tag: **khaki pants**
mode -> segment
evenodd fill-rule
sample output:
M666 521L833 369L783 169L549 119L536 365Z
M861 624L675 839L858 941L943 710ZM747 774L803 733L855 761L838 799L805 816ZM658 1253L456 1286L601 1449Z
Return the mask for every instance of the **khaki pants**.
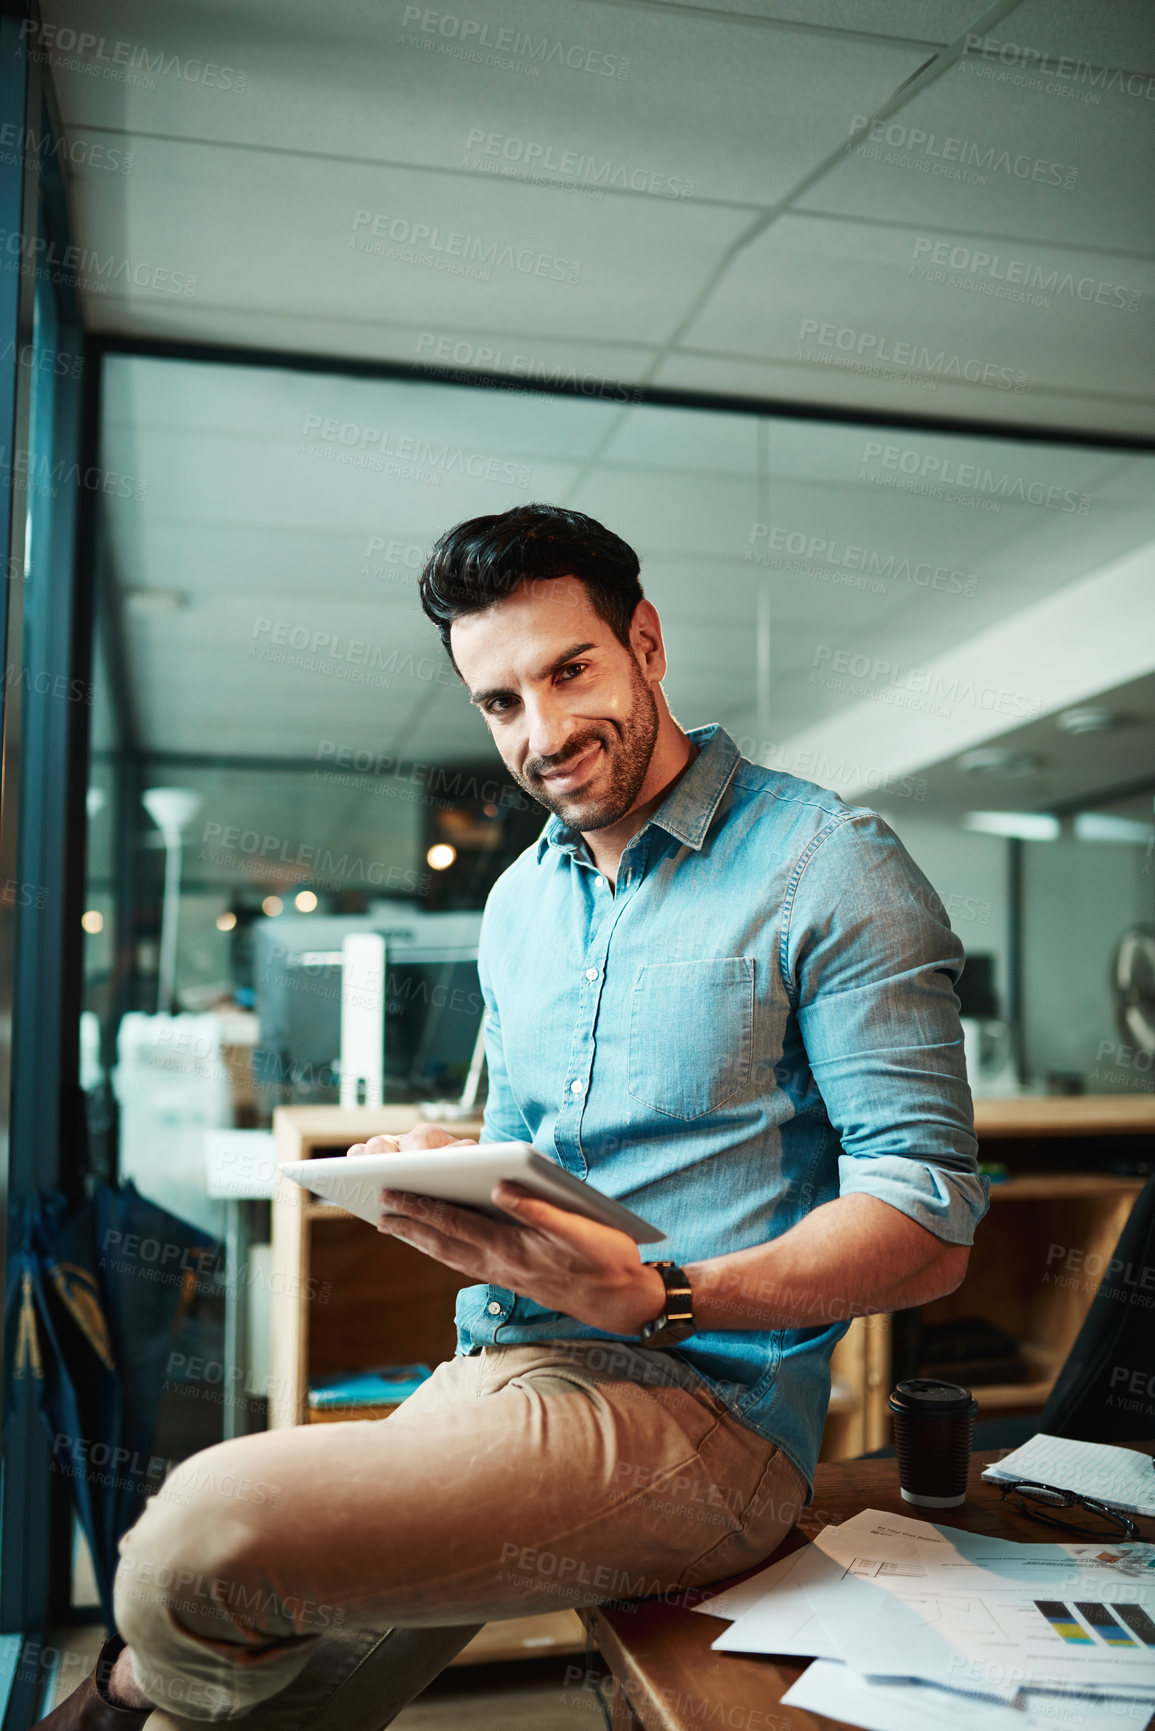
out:
M205 1450L177 1468L121 1542L114 1610L140 1685L158 1705L146 1723L157 1731L241 1718L254 1731L373 1731L390 1723L487 1621L612 1600L668 1594L725 1577L768 1556L790 1528L806 1492L801 1474L779 1450L731 1417L695 1374L669 1354L582 1340L495 1348L448 1362L388 1420L305 1426L235 1439Z

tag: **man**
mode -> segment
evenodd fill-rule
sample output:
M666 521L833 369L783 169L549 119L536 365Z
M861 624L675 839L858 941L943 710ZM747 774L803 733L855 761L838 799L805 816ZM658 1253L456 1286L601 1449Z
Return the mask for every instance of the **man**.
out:
M422 574L421 599L512 776L553 814L540 838L497 882L484 915L480 960L489 1076L485 1140L524 1139L661 1227L669 1240L645 1261L631 1238L503 1185L493 1192L512 1223L385 1190L381 1229L474 1278L458 1304L459 1354L388 1420L237 1438L178 1468L122 1543L115 1604L125 1648L88 1700L104 1717L55 1723L169 1727L240 1715L255 1728L385 1726L485 1620L570 1604L681 1590L723 1577L771 1553L809 1492L829 1395L829 1354L853 1315L920 1304L958 1286L987 1193L978 1175L954 984L963 956L936 895L883 821L815 785L749 764L718 726L683 731L665 703L662 629L629 546L588 516L527 505L459 525L440 538ZM204 1487L226 1480L279 1486L277 1509ZM452 1141L428 1126L403 1139L375 1137L350 1154Z

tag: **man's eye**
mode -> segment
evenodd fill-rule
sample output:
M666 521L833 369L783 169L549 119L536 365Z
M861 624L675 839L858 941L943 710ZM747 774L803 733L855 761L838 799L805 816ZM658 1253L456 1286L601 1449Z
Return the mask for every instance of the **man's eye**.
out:
M583 672L587 669L588 664L577 662L567 664L559 671L558 676L559 680L569 673L577 674Z
M506 706L512 705L515 700L511 698L495 698L485 705L485 713L492 715L498 715L506 713Z

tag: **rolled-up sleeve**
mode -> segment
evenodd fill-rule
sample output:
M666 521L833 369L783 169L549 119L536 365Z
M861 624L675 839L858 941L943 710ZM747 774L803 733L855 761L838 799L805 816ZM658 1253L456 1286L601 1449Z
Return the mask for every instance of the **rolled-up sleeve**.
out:
M937 894L886 823L873 812L856 811L816 837L793 876L783 928L782 966L815 1084L842 1145L838 1163L840 1194L867 1193L885 1201L949 1243L969 1244L988 1205L989 1181L977 1172L977 1147L955 987L965 956Z

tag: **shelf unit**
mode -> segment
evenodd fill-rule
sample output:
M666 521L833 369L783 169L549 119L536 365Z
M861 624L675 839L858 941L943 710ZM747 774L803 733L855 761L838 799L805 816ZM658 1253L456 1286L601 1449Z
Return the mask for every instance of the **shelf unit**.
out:
M975 1386L980 1419L1001 1414L1041 1411L1084 1320L1103 1273L1143 1181L1139 1178L1074 1174L1036 1174L991 1185L991 1210L979 1229L966 1278L959 1290L923 1307L923 1319L927 1324L948 1322L975 1315L986 1316L1016 1338L1029 1369L1037 1373L1028 1380Z
M891 1320L888 1314L855 1318L831 1357L831 1393L820 1456L824 1460L851 1459L885 1445L890 1440L889 1413L885 1403L891 1387Z
M403 1243L371 1232L360 1218L313 1197L279 1172L272 1210L273 1308L271 1350L270 1429L311 1422L306 1395L310 1378L390 1362L441 1362L453 1356L455 1341L453 1317L456 1292L470 1282ZM273 1115L276 1163L342 1154L353 1143L379 1133L402 1135L424 1117L416 1106L387 1106L375 1109L327 1107L278 1108ZM458 1121L445 1126L454 1135L475 1136L481 1132L479 1120Z
M978 1230L966 1278L957 1291L922 1307L922 1320L929 1325L981 1315L1014 1336L1029 1370L1028 1380L974 1386L980 1418L1038 1413L1043 1408L1078 1333L1144 1178L1093 1169L1110 1161L1150 1161L1155 1151L1155 1096L1029 1096L974 1101L980 1159L1002 1161L1012 1173L1005 1181L991 1183L989 1211ZM871 1318L881 1329L867 1355L849 1333L836 1351L831 1367L844 1398L832 1402L820 1458L830 1461L869 1451L892 1441L887 1399L895 1379L891 1318Z

